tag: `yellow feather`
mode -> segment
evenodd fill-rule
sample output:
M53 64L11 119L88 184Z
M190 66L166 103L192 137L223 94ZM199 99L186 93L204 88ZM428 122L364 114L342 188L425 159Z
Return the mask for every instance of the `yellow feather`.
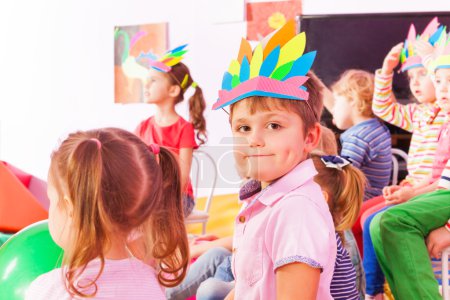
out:
M279 59L277 65L274 70L276 70L278 67L283 65L289 62L297 60L303 53L305 49L306 39L305 33L303 32L294 37L281 48L280 53Z
M240 69L240 65L238 61L236 60L232 60L228 69L228 72L232 75L239 75Z
M258 44L254 50L252 59L250 65L250 78L253 78L258 76L263 60L263 52L262 45L260 44Z
M165 64L170 67L175 65L180 62L183 58L184 57L176 57L174 58L168 62Z

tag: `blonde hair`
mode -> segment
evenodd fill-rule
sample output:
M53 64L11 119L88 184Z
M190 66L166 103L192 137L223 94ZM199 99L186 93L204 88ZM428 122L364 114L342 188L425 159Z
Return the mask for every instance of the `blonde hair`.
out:
M332 130L322 125L321 126L321 134L319 142L316 148L316 150L320 150L321 151L327 155L337 155L338 153L338 147L335 134Z
M373 117L374 115L372 111L372 102L374 91L374 75L366 71L353 69L351 69L344 72L337 81L331 86L331 90L338 95L342 96L348 99L351 99L356 102L359 113L366 117Z
M230 121L236 104L245 100L250 109L250 113L253 114L258 110L269 111L274 108L278 108L293 112L299 115L305 127L303 129L305 134L310 129L314 127L315 123L319 122L323 110L322 91L322 86L315 74L310 71L306 74L309 78L304 84L309 94L308 100L295 100L264 96L252 96L230 105Z
M312 151L311 157L318 172L314 179L328 195L328 203L331 215L332 215L335 227L342 240L345 241L343 231L351 229L358 217L364 195L364 190L366 183L366 178L362 172L357 168L350 165L345 166L341 170L334 168L326 167L320 158L324 153L317 151Z
M69 248L65 251L63 259L63 270L66 280L66 289L72 296L83 297L95 297L97 290L96 280L101 276L105 262L105 253L111 244L112 237L123 238L125 246L127 237L136 230L142 233L142 261L155 259L158 266L157 276L160 284L170 287L179 284L186 274L189 256L187 236L184 224L181 196L180 172L176 158L165 148L160 149L158 164L155 153L136 136L122 129L107 128L98 130L82 131L71 134L52 155L51 171L60 199L67 195L73 207L72 215L75 231ZM89 262L99 257L101 265L97 275L92 281L80 288L76 283L86 268ZM94 286L94 293L88 294L82 290ZM59 201L58 205L66 206L65 201Z

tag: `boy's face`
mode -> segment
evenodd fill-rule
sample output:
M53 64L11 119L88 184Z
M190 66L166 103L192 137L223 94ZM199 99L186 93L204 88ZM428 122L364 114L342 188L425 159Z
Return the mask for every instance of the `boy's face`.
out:
M252 115L247 100L242 100L235 104L231 120L231 124L234 141L234 154L237 166L246 177L269 183L278 178L282 177L294 168L297 164L306 159L307 155L317 143L318 138L309 133L304 134L304 125L302 119L295 113L273 107L273 109L266 111L262 110L258 110Z
M418 67L407 70L407 75L409 80L409 84L412 95L421 103L433 103L436 99L435 92L432 81L428 75L427 77L427 70L423 67Z
M445 68L441 69L438 69L435 74L435 79L436 97L438 106L444 111L448 113L450 113L450 68Z
M335 101L332 113L333 117L333 122L337 128L342 129L340 130L345 130L353 126L352 115L353 108L350 100L343 96L333 93Z

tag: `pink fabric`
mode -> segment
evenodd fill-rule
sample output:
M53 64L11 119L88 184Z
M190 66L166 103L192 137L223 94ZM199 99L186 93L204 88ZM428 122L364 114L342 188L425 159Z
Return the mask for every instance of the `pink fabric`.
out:
M154 269L140 261L134 258L120 260L106 260L104 269L102 274L96 282L98 290L95 299L115 299L119 300L128 299L142 300L155 299L166 299L162 288L159 284ZM62 269L58 268L40 276L32 282L26 293L25 299L42 300L59 300L72 299L64 286ZM84 285L87 280L95 278L98 272L100 265L100 260L91 261L83 274L79 283ZM92 288L86 291L92 293Z
M157 125L153 116L148 119L140 123L134 133L141 138L147 145L156 144L166 147L178 155L181 148L190 148L197 149L198 147L196 142L194 129L192 124L181 117L172 125L162 127ZM189 181L186 193L193 197L193 189L191 184Z
M449 160L450 156L450 123L445 123L447 124L443 125L439 135L439 139L433 163L432 178L433 182L440 178L443 171Z
M317 299L332 299L330 292L330 285L336 257L336 241L333 222L326 202L319 186L312 179L317 173L311 160L307 160L296 166L293 170L253 197L249 198L236 218L233 245L233 256L232 260L233 272L236 279L235 294L235 299L276 299L276 269L290 263L299 262L322 270L320 277Z

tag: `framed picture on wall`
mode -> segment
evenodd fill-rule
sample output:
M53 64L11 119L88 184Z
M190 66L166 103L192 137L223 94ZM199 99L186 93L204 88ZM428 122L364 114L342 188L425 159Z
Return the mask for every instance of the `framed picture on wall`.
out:
M115 89L115 103L139 103L143 102L143 83L141 79L131 76L129 70L134 68L136 63L135 59L142 53L152 52L153 54L160 55L164 53L168 47L168 23L155 23L151 24L124 26L119 26L115 27L114 36L114 67Z

